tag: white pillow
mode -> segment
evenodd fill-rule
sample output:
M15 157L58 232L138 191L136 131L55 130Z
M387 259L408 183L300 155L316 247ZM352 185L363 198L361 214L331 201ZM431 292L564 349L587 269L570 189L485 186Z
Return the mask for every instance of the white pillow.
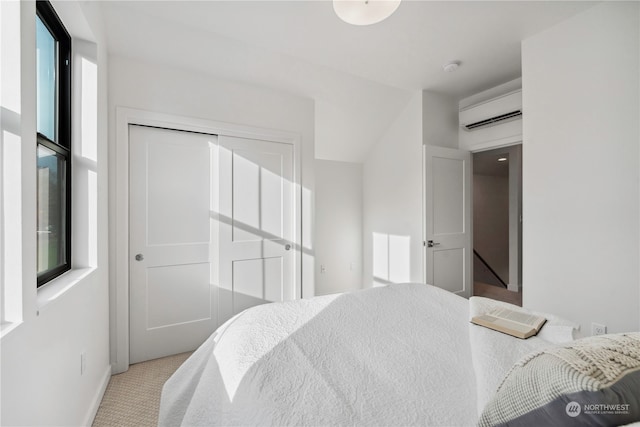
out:
M515 425L524 426L547 425L586 426L615 426L640 421L640 332L593 336L530 354L516 362L483 412L478 423L480 427ZM588 406L620 408L616 410L588 410ZM569 405L577 410L568 412Z

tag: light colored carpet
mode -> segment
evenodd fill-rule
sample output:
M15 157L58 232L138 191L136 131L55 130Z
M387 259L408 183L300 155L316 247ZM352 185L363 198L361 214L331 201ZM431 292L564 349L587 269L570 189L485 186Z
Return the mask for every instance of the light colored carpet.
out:
M162 387L166 381L175 371L191 354L190 352L131 365L127 372L112 376L108 385L93 423L93 427L136 427L157 426L158 414Z

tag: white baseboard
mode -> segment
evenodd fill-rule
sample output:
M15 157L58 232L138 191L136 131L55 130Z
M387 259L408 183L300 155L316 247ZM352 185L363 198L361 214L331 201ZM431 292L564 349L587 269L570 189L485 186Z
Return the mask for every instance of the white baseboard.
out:
M516 284L512 284L510 282L507 286L507 289L510 291L515 292L519 292L519 286Z
M108 365L102 378L100 382L100 385L92 401L86 416L85 421L83 425L88 427L92 425L107 387L110 379L112 370L110 365Z

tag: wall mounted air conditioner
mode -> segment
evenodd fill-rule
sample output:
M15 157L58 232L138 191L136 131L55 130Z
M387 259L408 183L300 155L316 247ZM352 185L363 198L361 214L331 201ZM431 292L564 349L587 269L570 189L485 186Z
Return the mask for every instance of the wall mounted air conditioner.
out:
M516 90L490 100L461 109L459 113L459 120L461 131L459 135L460 143L460 148L475 151L495 146L513 144L522 140L522 90Z
M479 129L500 124L519 119L522 115L521 108L507 113L481 120L477 122L466 124L462 126L465 130L469 131L473 131Z

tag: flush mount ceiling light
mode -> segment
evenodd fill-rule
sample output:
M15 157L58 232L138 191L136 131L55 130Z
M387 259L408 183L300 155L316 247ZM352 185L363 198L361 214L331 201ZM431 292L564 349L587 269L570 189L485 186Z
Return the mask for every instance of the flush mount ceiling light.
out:
M388 17L395 12L399 5L401 0L333 0L333 5L335 13L344 21L350 24L355 25L362 26L374 24L380 22Z

